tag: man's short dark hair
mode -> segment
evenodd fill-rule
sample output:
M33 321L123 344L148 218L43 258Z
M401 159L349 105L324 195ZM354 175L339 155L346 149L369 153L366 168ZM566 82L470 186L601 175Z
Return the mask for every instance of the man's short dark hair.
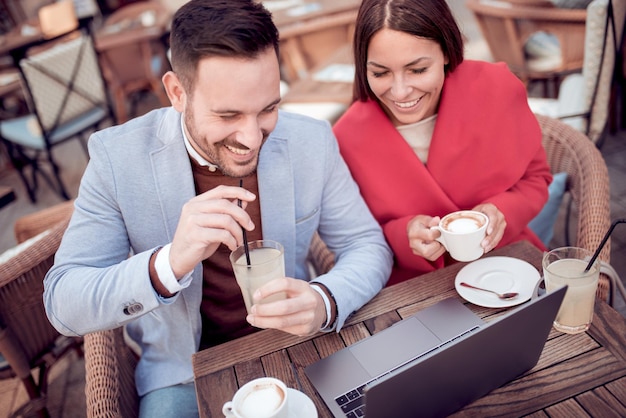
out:
M278 56L279 40L278 31L272 20L271 13L264 8L261 3L250 0L191 0L182 6L174 15L170 37L171 59L172 67L186 90L191 92L197 73L198 62L203 58L215 56L254 58L272 46Z

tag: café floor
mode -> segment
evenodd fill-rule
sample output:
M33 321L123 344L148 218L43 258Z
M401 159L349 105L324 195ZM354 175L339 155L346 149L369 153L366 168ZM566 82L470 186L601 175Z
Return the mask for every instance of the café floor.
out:
M84 389L85 385L84 360L73 352L51 370L49 389L49 410L52 418L81 418L86 416ZM17 218L62 201L42 184L36 204L31 204L26 195L17 175L14 171L0 172L0 185L7 185L13 187L17 195L17 200L0 211L0 253L15 245L12 226ZM626 125L621 130L607 136L600 148L608 167L611 193L611 219L626 218ZM87 161L79 144L75 141L71 141L56 149L61 161L63 177L70 190L70 195L75 196L81 176ZM472 17L460 1L454 0L449 2L467 38L468 56L489 59L489 54ZM0 418L6 418L26 400L27 396L18 379L0 381ZM626 284L626 226L619 225L612 234L611 263ZM555 247L564 245L563 218L561 215L555 228L555 237L551 246ZM156 103L152 96L146 96L139 104L138 112L142 113L154 107ZM617 309L626 317L626 303L618 298Z

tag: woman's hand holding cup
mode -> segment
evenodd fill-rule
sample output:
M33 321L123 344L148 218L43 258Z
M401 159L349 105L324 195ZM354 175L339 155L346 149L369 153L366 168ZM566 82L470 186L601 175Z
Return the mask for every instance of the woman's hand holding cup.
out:
M439 230L441 233L437 239L446 249L455 260L465 262L476 260L484 254L485 250L482 245L484 239L485 239L489 222L489 218L484 213L475 211L457 211L444 216L441 220L438 225L431 227L432 230Z

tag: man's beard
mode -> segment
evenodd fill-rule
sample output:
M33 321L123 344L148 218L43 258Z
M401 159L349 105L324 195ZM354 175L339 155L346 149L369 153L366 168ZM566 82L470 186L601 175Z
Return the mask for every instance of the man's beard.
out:
M236 172L223 161L220 154L217 150L221 147L225 147L226 144L243 149L248 148L235 141L232 141L226 138L209 146L205 145L208 143L195 129L195 119L192 112L184 112L184 121L187 132L188 139L193 148L204 158L210 163L217 166L222 173L227 176L236 178L249 176L256 171L258 163L258 153L253 163L249 162L244 165L237 165L237 163L232 163L236 166L241 167L248 166L248 170L243 172ZM267 132L263 132L263 138L262 143L264 143L269 135Z

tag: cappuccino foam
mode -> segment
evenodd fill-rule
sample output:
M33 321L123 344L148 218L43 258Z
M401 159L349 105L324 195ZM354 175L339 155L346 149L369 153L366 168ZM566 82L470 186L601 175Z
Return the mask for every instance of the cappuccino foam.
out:
M248 393L242 401L240 407L238 408L241 415L247 418L264 418L272 416L279 408L283 402L284 396L282 389L274 384L264 384L255 387Z
M467 233L475 231L479 229L482 225L478 220L473 218L462 217L450 221L446 226L446 229L451 232L458 233Z

